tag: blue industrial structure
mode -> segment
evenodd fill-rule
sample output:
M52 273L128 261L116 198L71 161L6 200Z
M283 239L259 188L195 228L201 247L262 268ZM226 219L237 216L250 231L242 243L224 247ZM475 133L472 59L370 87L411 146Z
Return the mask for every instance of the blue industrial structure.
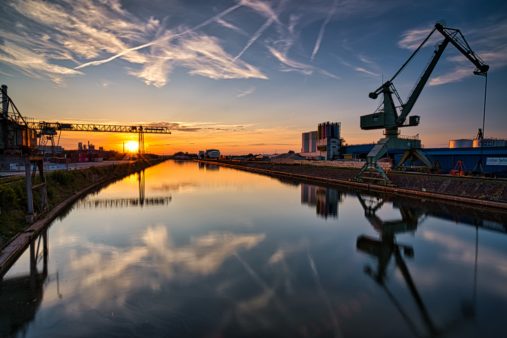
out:
M421 150L428 159L432 162L433 166L437 172L445 174L449 173L459 165L461 166L465 173L470 173L482 171L484 174L502 177L507 177L507 147L484 147L480 148L422 148ZM367 154L376 144L360 144L358 145L349 145L341 148L341 154L357 159L366 159ZM388 156L394 160L394 163L398 163L403 155L404 149L395 149L389 151ZM417 166L423 165L415 161L412 165Z

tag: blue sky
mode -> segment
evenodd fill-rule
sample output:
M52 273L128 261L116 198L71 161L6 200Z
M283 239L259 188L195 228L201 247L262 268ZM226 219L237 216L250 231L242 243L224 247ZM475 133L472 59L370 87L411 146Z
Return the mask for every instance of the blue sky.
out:
M497 1L422 1L325 0L141 1L100 0L92 1L7 1L0 3L0 80L9 86L9 92L24 115L44 120L66 120L111 123L167 123L175 129L172 136L152 139L152 151L168 152L216 147L228 152L266 152L300 150L300 132L315 129L318 122L337 121L342 122L342 136L350 143L373 142L381 137L382 131L360 131L359 116L374 111L380 102L368 99L368 94L394 73L437 21L443 21L447 26L461 29L473 49L490 65L486 122L486 136L505 137L507 99L504 93L507 75L507 2ZM419 134L425 146L446 146L448 139L473 137L482 123L484 78L473 76L474 65L460 57L454 46L449 46L414 108L414 113L421 116L421 126L402 130L405 135ZM406 98L429 59L438 39L434 39L394 83L402 97ZM84 137L98 142L121 143L117 136L89 135L64 135L62 143L73 144Z

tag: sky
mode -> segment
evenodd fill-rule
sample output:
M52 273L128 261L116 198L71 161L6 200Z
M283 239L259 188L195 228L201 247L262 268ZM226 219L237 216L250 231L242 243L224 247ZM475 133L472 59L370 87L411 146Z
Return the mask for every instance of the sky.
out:
M430 31L437 21L461 30L473 50L489 65L485 131L486 137L507 138L506 89L507 81L507 2L490 0L478 1L334 0L160 0L144 1L124 0L42 1L6 0L0 3L0 82L8 85L10 95L24 116L39 120L118 124L161 124L171 127L172 135L146 136L146 151L169 154L179 151L195 152L202 149L217 148L226 154L265 153L301 151L301 132L316 130L318 123L328 121L341 122L341 135L348 144L371 143L382 137L382 130L362 131L359 125L360 116L374 112L382 101L368 98L368 94L393 75ZM412 111L421 117L421 125L402 129L402 135L419 135L425 148L447 146L449 139L472 138L482 126L485 78L473 75L474 66L450 44L444 53ZM441 38L438 31L394 82L403 100L407 98ZM78 141L88 142L120 151L123 141L136 139L136 135L64 132L59 142L67 148L76 148Z

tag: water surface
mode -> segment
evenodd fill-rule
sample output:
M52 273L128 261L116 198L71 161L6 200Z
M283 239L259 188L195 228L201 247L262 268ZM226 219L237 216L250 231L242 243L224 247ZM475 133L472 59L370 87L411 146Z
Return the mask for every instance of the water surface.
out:
M42 239L33 245L32 260L28 249L0 284L0 336L39 337L409 337L434 336L459 337L498 337L505 333L504 324L507 306L507 221L503 215L404 198L396 199L286 181L225 168L169 161L128 177L79 202L49 228L47 236L48 256L44 256Z

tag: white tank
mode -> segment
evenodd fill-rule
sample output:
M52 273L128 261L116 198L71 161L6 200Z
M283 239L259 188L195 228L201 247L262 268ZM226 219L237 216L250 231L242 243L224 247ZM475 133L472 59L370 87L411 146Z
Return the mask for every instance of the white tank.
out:
M471 139L455 139L453 140L449 140L449 148L471 148L473 145L473 140Z

